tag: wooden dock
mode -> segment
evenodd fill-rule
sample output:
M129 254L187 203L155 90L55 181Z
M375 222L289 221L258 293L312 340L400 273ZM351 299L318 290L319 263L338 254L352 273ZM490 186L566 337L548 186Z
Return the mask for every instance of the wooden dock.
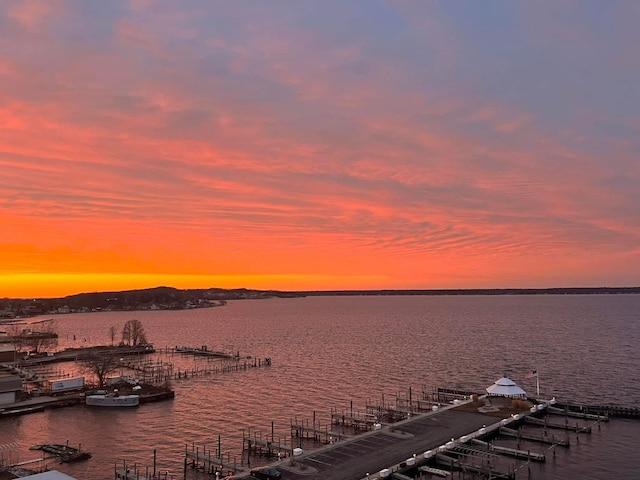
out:
M547 407L547 411L549 414L562 415L568 417L590 420L601 421L605 422L610 419L606 416L579 411L574 411L567 408L560 408L552 406Z
M242 457L232 456L230 452L225 455L221 452L219 447L213 450L205 445L199 446L192 444L191 447L185 445L185 466L189 465L194 469L198 469L211 474L217 472L221 473L225 471L230 475L245 467L242 461Z
M425 465L418 467L418 471L444 478L451 476L452 474L450 471L436 468Z
M315 442L325 444L332 444L349 436L339 431L329 430L329 427L321 428L318 424L318 428L311 426L303 421L302 423L291 423L291 439L297 439L302 438L315 441Z
M436 463L443 466L447 466L452 471L459 471L461 472L477 474L485 478L489 478L497 480L515 480L515 472L502 472L496 471L486 465L478 465L466 462L460 458L446 454L438 453L436 456Z
M83 451L79 448L69 447L67 442L67 445L57 444L44 444L31 446L29 450L41 450L54 456L62 463L73 463L89 459L92 455L88 451Z
M235 354L214 350L209 349L206 345L200 347L196 347L184 346L180 347L176 346L172 352L184 355L203 356L232 359L230 358L240 358L239 352Z
M515 438L521 440L526 440L528 441L551 445L556 445L569 448L570 442L566 439L560 439L556 438L552 435L551 437L542 433L538 436L522 432L520 430L516 430L502 426L499 429L499 434L502 435Z
M472 439L470 443L483 447L487 451L509 456L516 458L540 462L545 462L547 457L543 454L536 453L528 450L522 450L506 447L491 444L487 442L477 439Z
M289 439L285 437L276 436L275 432L274 423L272 422L271 427L271 431L267 434L261 431L249 429L246 433L243 429L243 457L246 453L248 463L251 457L262 457L282 459L291 456L294 449L293 438Z
M640 408L620 405L583 405L567 403L565 404L556 404L555 407L560 409L564 412L565 410L573 412L591 414L599 416L601 421L607 421L608 417L636 418L640 418Z
M155 353L155 348L151 345L140 345L136 346L119 346L115 347L107 346L98 346L82 348L73 348L57 352L50 356L33 357L28 359L22 360L22 365L27 368L33 366L59 362L80 361L89 358L93 356L102 354L118 356L131 356L146 355Z
M379 423L376 416L369 414L359 415L351 413L351 415L348 411L344 411L341 413L332 413L331 416L332 424L350 428L356 433L369 431L373 430L375 425Z
M569 425L568 421L564 424L560 424L547 421L547 417L542 418L538 418L530 416L524 417L524 422L528 424L540 426L546 429L556 429L569 431L579 433L591 433L591 425L585 425L581 426L577 423L574 425Z
M210 356L211 361L203 365L197 365L190 368L184 368L176 367L173 362L161 360L148 360L136 362L128 362L125 367L135 372L142 383L153 384L161 384L169 380L177 380L235 372L244 371L252 369L271 366L271 358L244 358L233 356Z
M135 471L133 472L125 470L115 470L115 478L121 480L148 480L148 476L141 475L139 471Z
M351 407L340 411L331 410L330 426L321 426L314 412L313 421L291 421L291 441L274 436L273 422L270 436L256 432L243 433L243 450L241 455L222 454L218 439L218 448L197 447L185 448L185 467L206 474L248 474L255 457L264 456L275 459L267 466L280 470L283 480L303 479L308 480L381 480L385 478L404 480L421 475L452 477L454 472L467 478L514 479L517 471L528 466L533 462L545 462L547 452L555 451L555 446L570 447L568 432L575 432L576 437L591 430L584 427L550 422L547 418L538 418L550 405L513 413L513 409L486 412L476 406L482 404L466 392L448 390L440 392L440 401L449 396L449 403L439 403L436 409L427 408L429 399L408 397L406 403L395 398L393 404L385 403L395 412L402 412L402 419L391 424L381 423L378 416L369 410L359 411ZM495 436L508 436L518 441L517 447L497 445L490 440ZM335 427L359 429L359 435L345 435ZM519 440L535 443L536 451L520 447ZM564 430L563 439L548 434L547 429ZM576 418L597 422L602 419L602 415L595 415L598 420L582 415ZM149 480L138 477L125 477L121 480Z
M365 406L366 414L371 416L375 416L380 422L387 423L392 423L409 417L415 414L424 413L432 410L433 406L440 406L445 400L447 394L438 391L438 389L428 390L424 385L421 389L417 390L410 387L404 392L399 392L392 396L386 395L382 395L380 403L375 404L367 402ZM457 397L464 397L463 395L451 394Z
M468 447L457 442L451 442L452 438L458 439L466 435L479 435L479 430L501 419L486 414L455 410L460 404L450 404L437 410L414 415L392 425L384 425L379 429L366 432L293 458L297 473L304 465L304 476L310 480L317 480L329 478L333 480L352 480L363 477L363 472L370 472L369 480L385 477L398 478L403 475L414 477L423 466L444 472L448 469L438 467L434 464L437 448L447 448L449 454L462 457L457 463L470 464L475 452L465 451ZM283 472L283 479L288 478L289 464L279 469ZM478 455L491 455L486 452L477 452ZM469 455L469 461L464 460L465 455ZM431 452L428 459L426 449ZM495 431L500 423L495 423ZM460 448L457 454L454 448ZM407 459L413 455L410 463ZM451 447L443 445L452 443Z

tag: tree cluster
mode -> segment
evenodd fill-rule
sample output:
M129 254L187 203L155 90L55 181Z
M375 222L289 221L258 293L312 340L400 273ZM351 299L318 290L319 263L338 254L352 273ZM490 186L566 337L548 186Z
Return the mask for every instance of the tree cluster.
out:
M95 377L99 388L105 387L108 376L117 370L122 364L121 356L118 349L110 349L97 352L80 362L82 371ZM120 346L134 346L147 345L148 343L142 323L138 319L133 319L126 322L122 331ZM115 327L111 326L108 330L112 346L115 340L116 332Z
M8 336L12 337L12 341L17 351L22 352L39 353L57 348L58 342L58 336L56 332L56 322L52 319L32 323L27 329L20 325L12 325L7 328Z
M142 323L138 319L133 319L126 322L123 328L122 335L121 345L134 346L143 345L147 345L148 343ZM110 334L112 333L110 330Z

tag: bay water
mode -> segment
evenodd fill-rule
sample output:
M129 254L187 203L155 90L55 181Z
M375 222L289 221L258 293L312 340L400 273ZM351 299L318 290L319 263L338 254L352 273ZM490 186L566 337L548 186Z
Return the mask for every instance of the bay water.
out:
M272 366L170 381L176 399L143 405L136 409L106 410L77 406L0 420L0 455L5 460L28 460L39 456L28 447L44 443L66 443L90 451L94 457L85 462L54 467L80 479L113 479L115 465L125 462L143 467L152 465L154 448L159 468L180 479L185 447L199 444L215 450L218 446L231 457L241 454L243 433L289 438L291 421L315 417L318 423L329 424L332 409L364 408L366 402L379 404L382 398L441 387L482 391L505 373L530 394L535 394L536 379L525 379L526 373L536 369L542 397L577 403L640 406L640 295L535 295L461 296L324 296L303 298L233 301L222 307L173 311L107 312L55 316L60 339L59 348L109 344L112 325L119 333L127 320L140 319L148 339L158 348L181 346L207 347L262 359L271 358ZM640 479L640 420L613 419L566 451L558 452L553 461L532 467L531 478L541 480L572 478L599 479ZM196 368L203 359L173 356L167 358L182 369Z

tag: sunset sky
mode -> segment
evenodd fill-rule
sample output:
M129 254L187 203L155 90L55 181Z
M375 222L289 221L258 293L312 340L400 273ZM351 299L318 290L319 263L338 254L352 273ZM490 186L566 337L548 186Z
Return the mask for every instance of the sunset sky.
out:
M48 297L93 291L168 286L181 288L236 287L284 290L640 286L640 1L470 1L282 0L268 1L164 0L2 0L0 8L0 297Z

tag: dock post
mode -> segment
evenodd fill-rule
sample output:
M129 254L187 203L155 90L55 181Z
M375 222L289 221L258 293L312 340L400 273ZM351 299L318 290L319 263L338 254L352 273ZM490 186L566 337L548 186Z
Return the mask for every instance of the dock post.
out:
M156 475L156 457L157 453L155 448L153 451L153 476L155 479Z
M409 386L409 411L412 412L413 412L412 394L412 388L413 387Z

